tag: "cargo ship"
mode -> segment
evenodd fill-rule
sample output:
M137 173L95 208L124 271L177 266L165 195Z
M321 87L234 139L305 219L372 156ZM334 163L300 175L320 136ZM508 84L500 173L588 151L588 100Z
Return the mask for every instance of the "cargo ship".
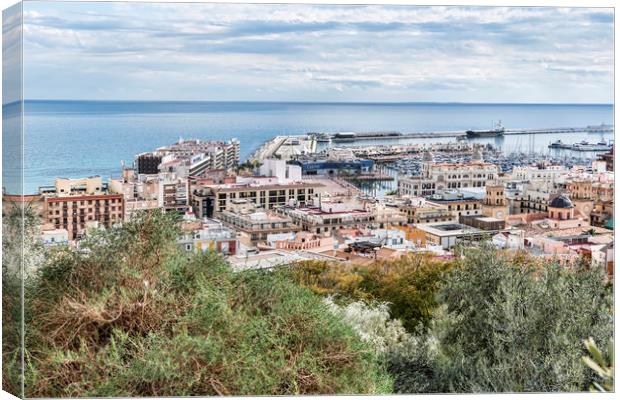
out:
M504 135L505 129L502 125L500 120L493 129L487 130L467 130L466 133L467 138L490 137L499 137Z
M402 133L398 132L339 132L331 136L332 142L352 142L358 140L370 140L393 139L402 137Z

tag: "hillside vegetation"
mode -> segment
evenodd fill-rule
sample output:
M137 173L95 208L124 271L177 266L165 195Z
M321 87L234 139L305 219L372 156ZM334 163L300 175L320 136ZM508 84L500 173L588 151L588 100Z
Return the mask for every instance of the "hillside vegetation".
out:
M613 354L596 351L593 342L607 349L613 334L613 289L602 268L592 268L586 263L565 264L535 257L496 250L486 242L476 248L457 248L458 258L451 262L436 261L425 255L411 255L396 261L357 266L328 262L305 262L268 271L233 272L223 259L214 253L189 255L177 247L178 221L175 215L155 211L142 213L121 227L92 232L77 248L44 249L35 240L34 218L26 218L26 264L25 299L25 395L31 397L340 394L397 393L559 392L613 389ZM20 394L20 296L19 265L21 247L14 242L23 230L7 228L3 237L3 333L4 389ZM9 216L5 222L20 220Z
M290 268L291 275L295 281L318 294L336 296L340 301L387 302L391 317L400 320L407 331L414 332L420 325L425 326L431 321L433 311L437 306L436 293L454 266L454 262L437 261L426 255L409 255L396 260L378 261L368 265L352 265L340 263L316 261L302 262Z
M53 251L26 287L26 396L33 397L219 395L341 393L382 393L391 391L391 381L370 345L362 341L351 327L332 314L320 298L280 273L248 272L234 274L219 256L209 253L189 256L179 251L175 242L178 233L175 218L157 211L142 214L122 227L94 233L81 244L79 251L67 248Z

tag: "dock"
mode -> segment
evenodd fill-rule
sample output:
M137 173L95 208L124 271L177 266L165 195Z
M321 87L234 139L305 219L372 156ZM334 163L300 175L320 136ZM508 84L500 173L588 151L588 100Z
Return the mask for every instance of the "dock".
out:
M294 156L302 154L308 154L316 152L317 140L313 135L292 135L290 136L277 136L261 145L249 158L251 160L259 160L274 158L289 160L293 158Z
M435 132L412 132L408 133L392 132L367 132L361 133L349 132L345 134L336 133L326 135L335 143L341 143L378 140L388 140L447 137L466 137L466 131L437 131ZM503 135L518 135L541 134L576 133L582 132L613 133L614 129L613 125L607 125L603 127L598 127L594 132L592 127L572 127L550 128L529 128L507 129L503 130Z

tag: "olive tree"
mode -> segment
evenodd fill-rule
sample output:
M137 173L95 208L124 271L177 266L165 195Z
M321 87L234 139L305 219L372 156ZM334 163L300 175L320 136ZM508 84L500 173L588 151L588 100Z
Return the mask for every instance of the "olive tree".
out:
M406 349L392 354L390 370L396 376L395 391L400 393L423 392L538 392L587 390L594 377L593 372L580 360L584 354L583 340L591 337L598 342L605 342L613 335L612 293L604 278L604 271L589 268L584 264L565 265L553 260L518 260L485 244L476 249L464 250L459 267L454 269L438 293L439 308L435 312L428 332L418 335Z

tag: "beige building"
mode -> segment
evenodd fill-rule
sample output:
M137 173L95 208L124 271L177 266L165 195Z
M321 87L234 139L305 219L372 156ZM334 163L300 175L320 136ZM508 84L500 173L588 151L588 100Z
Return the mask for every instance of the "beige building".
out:
M283 215L290 217L294 223L301 226L303 230L318 234L326 232L335 232L343 229L352 228L360 228L365 227L369 224L375 223L375 216L373 212L354 202L328 201L322 201L316 205L301 207L295 207L285 206L277 208L277 212Z
M151 175L143 175L138 178L133 175L133 170L124 170L121 178L108 179L108 189L110 193L119 194L123 195L125 203L125 220L129 220L132 215L142 210L147 210L159 208L159 180L157 176Z
M434 163L432 154L429 152L424 152L421 174L414 176L400 178L398 184L398 194L402 196L406 195L413 196L427 196L432 195L441 190L467 188L484 187L488 181L494 180L498 178L499 170L497 166L483 161L481 151L476 148L473 153L471 161L466 163Z
M430 206L442 209L452 214L453 218L452 219L457 221L462 216L477 216L482 214L482 201L476 197L464 195L463 193L456 191L450 192L440 192L428 197L427 204Z
M401 213L405 215L407 219L407 223L412 224L426 223L452 221L454 218L453 214L443 207L435 204L428 204L425 199L420 197L416 197L414 198L407 198L396 203L396 206Z
M85 232L86 226L99 224L107 228L118 222L122 222L124 218L124 197L120 194L111 194L107 193L99 176L80 179L73 179L57 178L54 187L41 187L40 191L44 201L43 220L57 229L64 229L68 231L70 241L76 239Z
M245 201L234 201L230 210L224 210L215 214L215 217L227 226L235 230L244 234L248 237L251 244L255 244L259 242L266 242L269 235L296 232L300 231L300 227L293 223L291 218L277 214L271 211L257 210L252 203Z
M246 178L238 177L234 183L197 185L192 187L191 194L191 203L195 213L200 217L211 217L214 213L229 210L234 200L247 200L253 203L259 208L266 210L285 205L292 201L300 205L305 204L314 198L323 185L312 181L302 181L280 182L276 179L267 177L254 177Z

